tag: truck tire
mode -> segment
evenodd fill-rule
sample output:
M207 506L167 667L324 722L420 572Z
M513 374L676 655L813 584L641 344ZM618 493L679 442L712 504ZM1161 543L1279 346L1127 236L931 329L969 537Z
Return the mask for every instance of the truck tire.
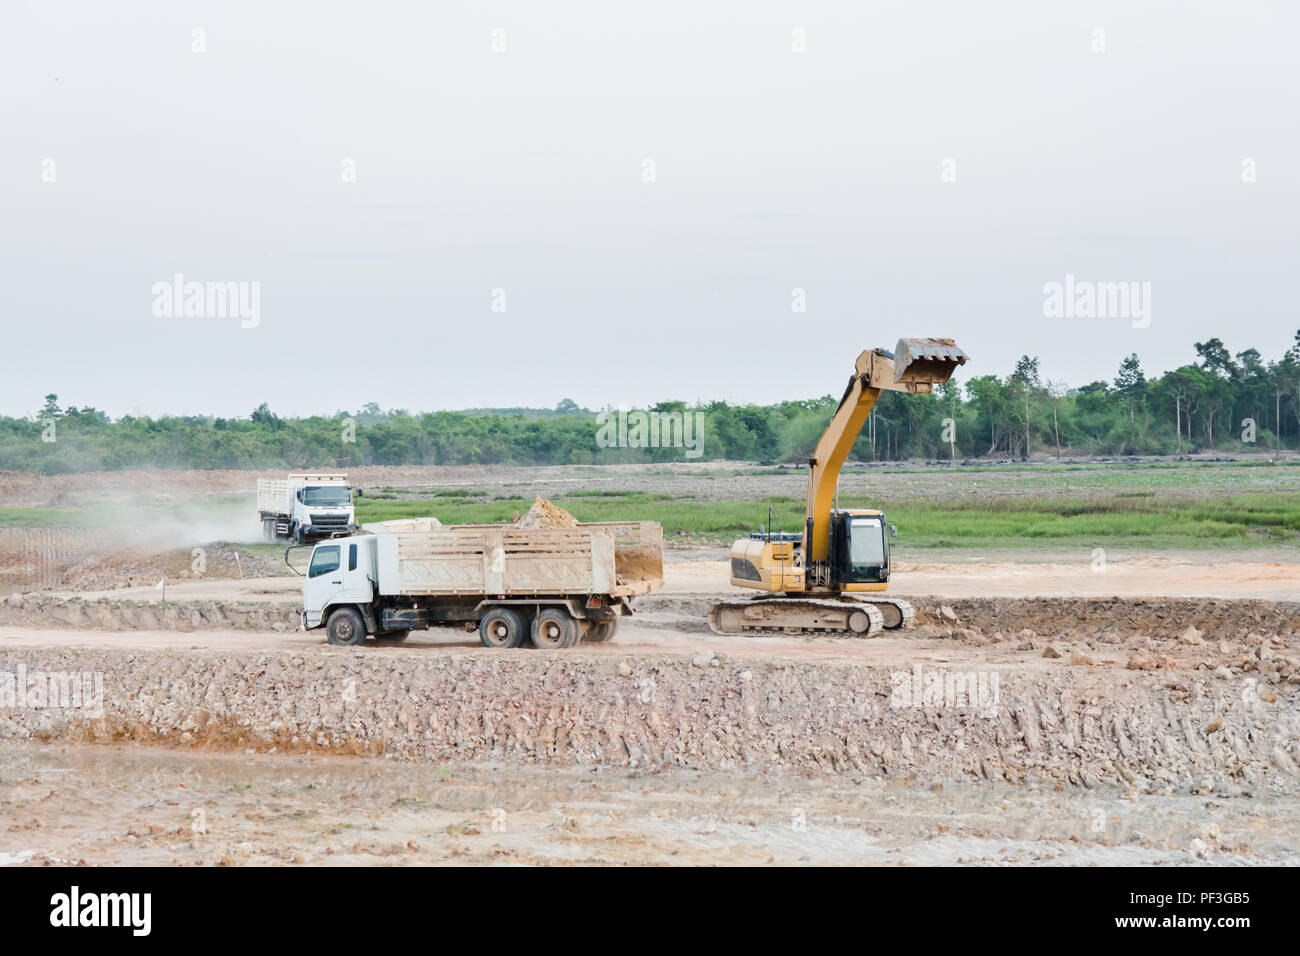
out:
M612 640L618 626L618 617L604 621L591 621L582 638L583 642L590 643L604 643Z
M327 639L330 644L341 646L353 646L363 642L366 636L365 624L359 613L350 608L340 608L331 613L326 626Z
M579 622L566 611L558 608L546 608L539 613L533 622L530 635L533 646L539 649L563 649L572 647L579 642L581 634Z
M393 630L373 635L375 641L380 644L389 645L395 645L403 643L409 635L409 629L403 630Z
M264 541L271 543L275 542L276 538L275 523L275 519L264 519L262 523L263 529L263 535Z
M516 648L522 643L527 627L524 617L516 610L506 607L497 607L486 610L480 620L479 629L481 643L486 647L503 649Z

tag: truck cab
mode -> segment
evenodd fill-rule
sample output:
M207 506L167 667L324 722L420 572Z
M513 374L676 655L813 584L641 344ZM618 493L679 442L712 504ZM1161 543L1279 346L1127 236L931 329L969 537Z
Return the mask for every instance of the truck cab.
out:
M375 598L375 537L371 535L360 535L352 537L336 538L316 543L307 567L303 590L304 626L309 629L321 626L331 609L344 606L369 608Z
M264 539L268 541L290 539L299 544L357 531L352 494L346 475L337 473L290 473L285 480L259 479L257 485L258 510Z
M307 482L294 491L294 499L292 504L290 533L302 541L346 531L355 524L355 514L351 491L346 482L328 481Z

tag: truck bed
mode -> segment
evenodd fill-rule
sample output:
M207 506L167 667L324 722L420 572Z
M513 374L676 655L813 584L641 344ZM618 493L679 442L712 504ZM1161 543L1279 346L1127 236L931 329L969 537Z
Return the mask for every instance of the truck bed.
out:
M259 514L289 514L291 510L289 486L288 482L284 480L264 479L257 479L257 502Z
M393 527L366 526L375 532L380 594L389 595L499 595L509 596L605 594L616 597L631 597L657 589L663 585L663 530L657 522L625 522L591 523L563 529L523 529L510 525L464 525L412 530L402 522L393 522Z

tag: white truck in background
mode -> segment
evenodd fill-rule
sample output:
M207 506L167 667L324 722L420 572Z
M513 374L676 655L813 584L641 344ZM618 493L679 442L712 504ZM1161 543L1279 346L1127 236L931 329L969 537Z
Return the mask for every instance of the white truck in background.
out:
M264 541L290 540L298 544L355 532L357 528L351 489L345 474L333 473L290 473L285 480L259 479L257 485L257 503Z

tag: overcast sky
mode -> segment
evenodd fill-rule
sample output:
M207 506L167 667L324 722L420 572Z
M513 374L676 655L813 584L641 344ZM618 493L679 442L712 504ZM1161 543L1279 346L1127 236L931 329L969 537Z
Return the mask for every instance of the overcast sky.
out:
M1040 355L1044 376L1077 384L1112 376L1121 357L1136 350L1150 374L1194 359L1192 343L1213 336L1278 357L1296 332L1300 194L1300 7L1293 3L870 3L866 2L438 3L69 2L5 0L0 5L0 414L31 414L45 393L117 414L246 414L263 400L281 414L330 413L368 403L417 410L479 406L551 406L566 396L592 408L669 399L767 402L839 392L858 352L914 335L954 335L974 360L966 374L1006 374L1022 351ZM1125 317L1045 318L1043 286L1071 274L1081 280L1150 282L1150 325ZM157 316L156 282L259 282L257 326L226 316ZM792 311L794 289L805 290L806 312Z

